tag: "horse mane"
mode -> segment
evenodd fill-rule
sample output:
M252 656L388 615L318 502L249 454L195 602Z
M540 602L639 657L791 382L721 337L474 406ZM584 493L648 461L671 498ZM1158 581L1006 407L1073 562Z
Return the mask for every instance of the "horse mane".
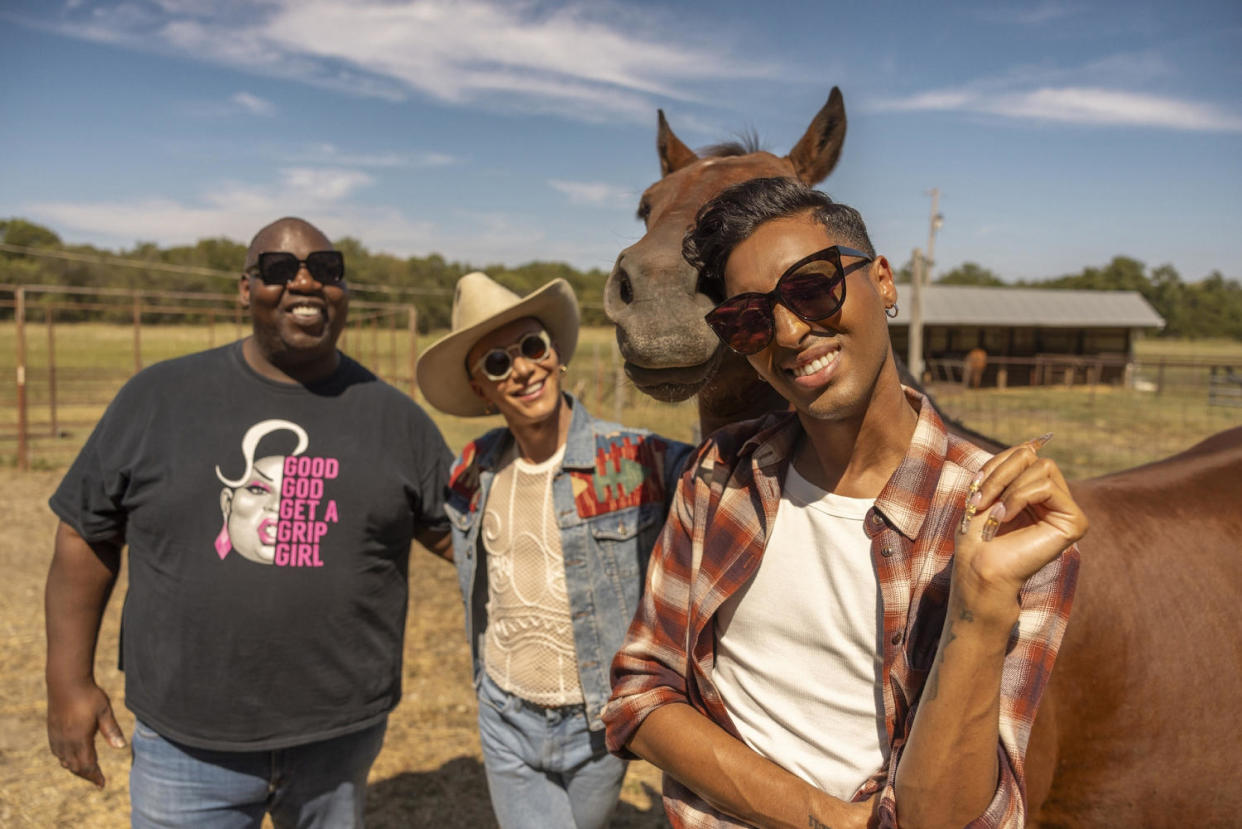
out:
M698 155L702 157L718 158L740 156L762 151L763 147L756 131L750 130L739 135L737 140L722 142L705 147L699 150Z

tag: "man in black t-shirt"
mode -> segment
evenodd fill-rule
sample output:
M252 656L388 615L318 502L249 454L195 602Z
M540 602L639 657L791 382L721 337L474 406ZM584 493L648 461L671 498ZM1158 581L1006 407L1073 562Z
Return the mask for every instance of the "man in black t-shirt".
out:
M100 621L118 571L122 546L128 545L129 588L123 611L121 645L126 704L136 715L130 785L134 825L260 825L265 813L279 826L359 826L367 773L381 746L388 712L399 702L410 540L451 557L442 493L452 457L435 425L412 400L336 349L349 307L343 260L319 229L289 217L260 230L250 245L240 283L241 302L252 311L253 335L237 343L157 364L133 377L117 395L49 503L60 520L46 591L49 743L64 768L103 787L94 744L96 730L115 748L126 745L106 694L94 681L93 658Z

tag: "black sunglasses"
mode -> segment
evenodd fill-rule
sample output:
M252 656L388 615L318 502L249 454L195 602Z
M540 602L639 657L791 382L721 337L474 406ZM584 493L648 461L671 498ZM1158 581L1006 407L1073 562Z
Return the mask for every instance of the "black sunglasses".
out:
M552 351L552 344L545 330L525 334L518 343L503 348L499 347L490 349L475 363L474 368L482 371L484 375L494 382L503 381L511 374L515 358L513 352L517 352L530 361L539 362L545 359Z
M769 344L775 332L774 307L779 302L805 322L816 322L834 316L845 303L847 270L842 267L841 256L859 257L863 260L850 266L851 271L873 260L873 256L851 248L835 245L804 257L795 263L782 274L772 291L767 293L749 292L734 296L717 305L704 318L722 342L738 354L749 355L759 352Z
M257 274L266 285L283 285L295 279L301 267L305 266L310 275L322 285L337 285L345 280L345 270L343 256L340 251L316 251L308 254L306 259L300 259L293 253L278 251L260 253L257 262L248 272Z

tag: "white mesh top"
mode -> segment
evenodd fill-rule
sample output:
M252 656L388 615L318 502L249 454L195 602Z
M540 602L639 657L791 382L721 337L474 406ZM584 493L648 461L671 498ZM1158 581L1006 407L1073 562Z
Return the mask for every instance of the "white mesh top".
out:
M560 538L554 512L552 481L564 455L564 446L552 457L538 465L524 461L511 449L494 479L483 514L481 533L488 564L489 595L487 606L488 625L484 645L484 665L490 677L502 689L534 704L551 707L583 703L583 696L578 673Z

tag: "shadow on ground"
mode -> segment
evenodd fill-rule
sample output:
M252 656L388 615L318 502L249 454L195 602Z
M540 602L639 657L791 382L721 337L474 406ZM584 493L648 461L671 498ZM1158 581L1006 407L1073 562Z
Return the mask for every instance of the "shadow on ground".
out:
M476 757L456 757L433 771L406 771L384 780L374 781L367 787L366 824L373 829L392 829L410 827L496 827L488 795L485 773L481 762ZM611 822L613 829L664 829L668 828L658 793L644 782L642 787L651 805L646 810L625 801L620 802Z

